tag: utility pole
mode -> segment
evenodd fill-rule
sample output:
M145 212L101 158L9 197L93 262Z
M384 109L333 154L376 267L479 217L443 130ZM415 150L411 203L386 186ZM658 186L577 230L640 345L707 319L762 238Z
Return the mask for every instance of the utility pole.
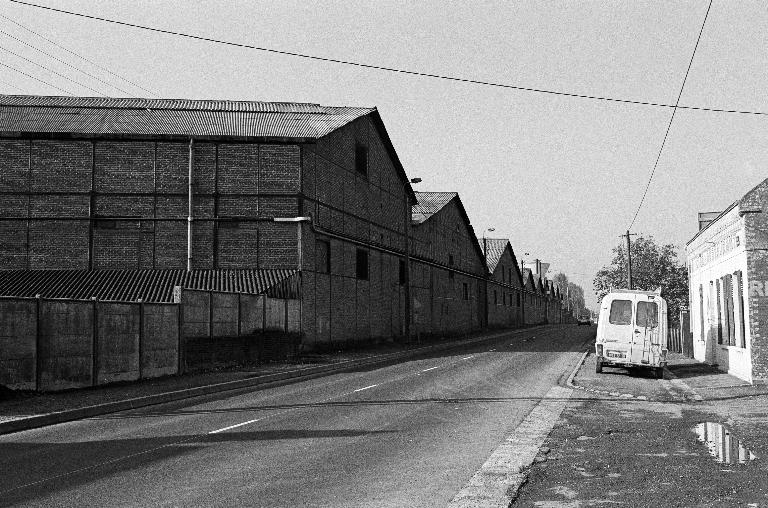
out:
M630 234L629 230L627 230L625 235L620 235L620 237L626 237L627 249L627 279L628 289L632 290L633 288L632 268L631 251L631 245L630 236L637 236L637 234Z

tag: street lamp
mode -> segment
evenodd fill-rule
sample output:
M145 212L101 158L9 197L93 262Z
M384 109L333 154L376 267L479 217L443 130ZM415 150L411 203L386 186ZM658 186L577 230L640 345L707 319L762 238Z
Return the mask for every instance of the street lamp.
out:
M410 274L411 270L410 261L410 232L412 225L412 212L411 208L408 204L408 200L406 198L406 212L405 229L406 237L405 260L405 301L406 307L405 334L409 343L411 338L411 329L410 331L412 302L411 301L411 289ZM412 184L417 184L421 182L421 178L415 177L408 180Z

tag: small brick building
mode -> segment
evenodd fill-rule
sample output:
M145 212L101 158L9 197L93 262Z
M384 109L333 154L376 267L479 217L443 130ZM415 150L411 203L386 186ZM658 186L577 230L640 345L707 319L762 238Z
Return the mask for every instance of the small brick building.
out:
M410 276L413 305L413 333L446 334L466 332L478 329L485 325L484 308L486 266L474 231L458 194L454 192L416 192L417 201L412 210L412 255Z
M689 275L690 326L693 337L695 359L717 365L720 369L750 382L765 382L768 377L768 178L755 187L719 214L700 214L705 220L700 220L700 230L686 245L686 259Z
M488 304L488 325L492 327L516 327L522 325L524 310L523 305L522 280L517 259L508 239L490 238L483 238L481 242L485 251L489 274L487 294Z

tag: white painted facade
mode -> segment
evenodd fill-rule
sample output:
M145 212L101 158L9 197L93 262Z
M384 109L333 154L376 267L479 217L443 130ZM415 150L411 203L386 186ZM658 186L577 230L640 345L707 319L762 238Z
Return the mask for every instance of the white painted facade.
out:
M744 218L741 213L739 202L736 202L700 231L686 246L686 259L689 276L689 302L691 331L693 335L694 356L697 360L717 365L719 369L752 383L752 359L749 311L749 279Z

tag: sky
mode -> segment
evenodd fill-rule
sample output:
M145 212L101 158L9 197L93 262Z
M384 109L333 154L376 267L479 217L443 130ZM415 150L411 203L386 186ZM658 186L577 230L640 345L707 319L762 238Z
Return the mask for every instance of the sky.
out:
M50 83L44 84L0 65L0 93L58 95L148 96L147 92L104 72L103 67L165 98L306 102L326 105L377 107L409 178L421 178L417 191L458 191L478 236L508 237L519 258L539 258L551 264L549 276L561 271L584 288L588 307L597 308L592 283L596 271L611 262L612 251L632 222L661 146L673 109L577 98L413 76L208 43L65 15L0 0L0 62ZM227 2L39 0L39 4L138 24L285 51L531 88L667 104L675 104L708 6L708 1L525 1L471 2L378 0L374 2L238 1ZM678 110L632 232L677 245L683 261L685 244L697 231L697 212L722 210L768 176L768 116ZM679 105L768 112L768 6L762 1L714 0ZM122 89L110 87L22 44L7 33ZM13 20L100 65L86 63L17 26Z

